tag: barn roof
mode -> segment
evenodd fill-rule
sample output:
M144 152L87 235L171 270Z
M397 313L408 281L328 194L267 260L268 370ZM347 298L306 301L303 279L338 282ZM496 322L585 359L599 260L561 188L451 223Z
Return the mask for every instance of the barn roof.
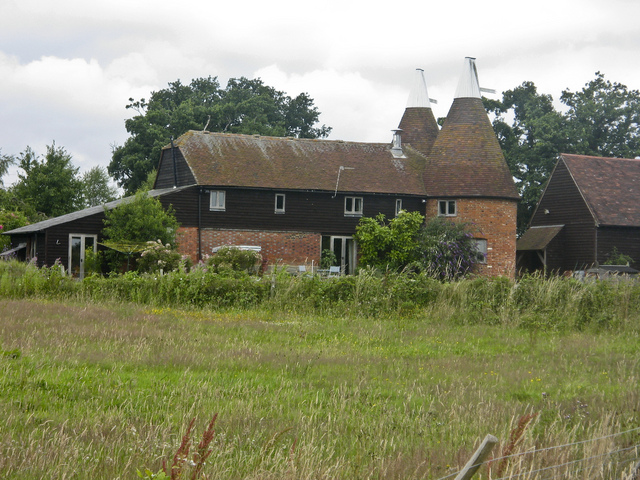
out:
M342 192L425 195L421 175L424 168L424 157L410 148L404 148L404 157L398 158L391 153L391 143L367 143L216 133L201 131L189 131L175 141L175 146L179 149L190 168L198 185L333 191L337 189Z
M609 158L581 155L561 154L560 158L565 164L593 215L598 225L623 226L640 226L640 159Z

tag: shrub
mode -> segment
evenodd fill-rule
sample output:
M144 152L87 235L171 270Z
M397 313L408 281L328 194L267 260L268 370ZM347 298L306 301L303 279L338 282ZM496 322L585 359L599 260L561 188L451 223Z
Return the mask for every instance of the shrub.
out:
M28 219L22 212L16 211L11 211L0 209L0 233L6 232L26 225L29 223ZM0 251L7 250L10 246L10 237L5 235L0 235Z
M474 270L477 263L482 259L477 249L476 243L470 230L471 226L467 223L455 222L437 217L428 221L420 231L418 241L419 258L414 265L420 270L428 273L442 280L453 280L463 277Z
M183 258L179 252L168 243L164 245L158 240L147 242L147 247L141 252L140 257L137 261L136 266L136 271L147 273L168 272L177 270L183 261Z
M234 247L223 247L215 254L205 259L205 265L217 273L241 272L245 272L251 275L259 273L262 262L262 256L258 252L250 250L244 250Z

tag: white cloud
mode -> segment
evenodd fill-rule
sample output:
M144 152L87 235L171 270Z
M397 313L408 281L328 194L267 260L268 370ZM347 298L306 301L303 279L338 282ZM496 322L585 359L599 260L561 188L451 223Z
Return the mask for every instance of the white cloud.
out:
M640 2L625 0L540 1L534 4L505 0L445 2L378 3L361 0L327 0L319 5L290 0L227 2L184 0L178 4L148 0L97 2L82 0L4 0L0 25L0 123L3 153L18 153L28 144L40 151L53 140L66 148L83 168L110 162L110 143L123 143L127 137L123 121L133 113L124 108L130 97L140 99L180 78L185 84L195 77L218 76L223 86L229 77L261 77L266 83L293 96L307 91L322 114L319 121L334 128L331 138L359 141L388 142L403 112L416 67L424 68L430 95L440 102L433 107L436 116L447 115L465 55L476 56L481 84L502 92L529 80L557 100L563 88L578 90L600 70L611 80L621 82L632 88L640 88L640 68L635 60L640 43L640 33L636 25L640 10Z

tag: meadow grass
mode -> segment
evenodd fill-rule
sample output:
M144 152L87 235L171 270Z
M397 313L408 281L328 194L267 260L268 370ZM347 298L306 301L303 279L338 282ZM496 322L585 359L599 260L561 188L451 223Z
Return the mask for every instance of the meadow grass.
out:
M500 438L500 451L516 453L616 434L640 426L638 379L640 375L639 330L635 316L607 318L609 329L552 328L544 324L545 313L561 305L529 306L531 325L507 318L505 298L521 294L512 286L480 285L493 291L479 295L465 283L443 287L437 298L419 309L405 303L380 315L316 314L292 304L285 309L284 297L296 295L297 284L264 306L223 311L204 308L182 308L112 302L94 303L70 295L67 300L0 298L0 417L0 471L7 479L137 479L136 470L160 471L163 459L170 463L192 418L196 418L193 435L197 437L217 412L212 451L203 471L209 479L436 479L455 473L468 459L479 442L488 432ZM640 444L639 431L596 442L511 460L501 467L504 475L517 474ZM638 451L614 458L600 457L587 465L599 467L574 478L620 478ZM510 435L524 415L535 414L517 442L508 449ZM571 309L571 292L554 292L565 297L565 309ZM466 305L463 310L451 307L462 300ZM477 478L489 478L485 466Z

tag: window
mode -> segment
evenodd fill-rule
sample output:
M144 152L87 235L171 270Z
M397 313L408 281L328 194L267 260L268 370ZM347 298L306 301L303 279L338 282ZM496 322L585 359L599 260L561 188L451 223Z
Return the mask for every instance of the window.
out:
M225 210L225 191L210 191L210 210L223 211Z
M276 194L275 197L275 213L285 213L285 194Z
M363 199L360 197L345 197L345 203L344 214L347 216L357 216L362 215L363 211Z
M456 200L438 200L438 216L457 216L456 207Z
M487 263L487 239L473 239L475 243L475 246L478 257L478 263L483 264Z
M402 199L396 199L395 206L395 216L397 216L401 213L402 209Z

